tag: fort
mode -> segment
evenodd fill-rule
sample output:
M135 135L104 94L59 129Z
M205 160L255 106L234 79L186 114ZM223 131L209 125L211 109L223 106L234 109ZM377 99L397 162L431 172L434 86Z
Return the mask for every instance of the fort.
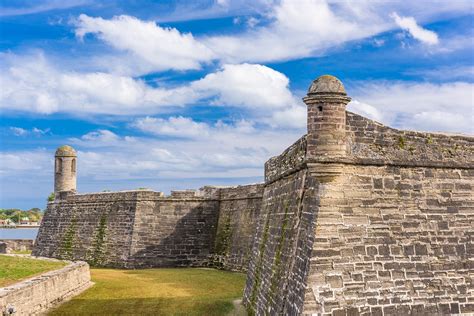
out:
M437 315L474 313L474 137L397 130L348 111L346 106L350 100L338 78L326 75L313 81L304 100L307 106L307 133L282 153L265 162L265 183L230 187L204 187L196 191L174 191L169 195L147 190L76 194L76 153L69 145L58 148L55 159L55 200L49 203L35 244L33 255L86 261L95 266L128 268L196 266L247 272L247 279L243 301L250 315Z

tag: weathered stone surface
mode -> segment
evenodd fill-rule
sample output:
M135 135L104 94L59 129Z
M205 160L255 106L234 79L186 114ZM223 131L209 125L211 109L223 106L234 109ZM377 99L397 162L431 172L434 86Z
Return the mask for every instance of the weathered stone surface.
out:
M345 110L349 99L337 78L324 76L312 85L304 101L308 106L308 132L279 156L271 158L265 165L265 184L226 188L206 187L198 191L175 191L168 197L159 192L137 191L82 195L62 191L57 201L50 203L37 239L35 254L64 258L80 258L97 265L125 267L180 266L216 266L231 270L248 270L243 302L251 315L291 315L310 314L333 315L437 315L474 312L474 137L396 130Z
M279 156L271 158L266 165L266 182L261 219L257 228L257 237L247 279L244 301L251 314L263 315L267 314L376 315L443 315L457 313L469 313L474 299L473 271L474 199L474 137L396 130L344 110L345 100L336 96L315 93L304 100L308 105L308 134ZM310 248L299 260L305 268L300 270L297 277L290 273L277 276L284 291L278 293L278 300L269 289L276 274L271 264L281 257L274 249L277 227L283 226L284 220L275 216L265 221L265 214L279 213L286 196L295 195L298 189L286 187L286 183L301 178L301 174L306 174L308 179L314 178L313 190L304 189L305 205L313 213L312 231L307 233L306 243ZM341 120L338 114L342 105L346 120ZM287 221L294 222L296 215L291 212ZM279 190L269 191L271 187L284 187ZM292 252L287 249L282 257ZM287 293L298 293L295 298ZM345 131L342 137L340 123ZM295 279L301 280L301 284L295 283Z
M0 313L8 316L7 308L12 307L15 311L15 315L42 315L49 309L62 302L82 292L91 286L89 267L87 263L83 262L74 262L59 270L51 271L21 282L0 289Z
M146 191L142 190L106 193L67 195L63 199L49 203L36 242L33 255L86 261L95 266L131 268L193 266L213 266L242 271L246 270L253 241L253 234L259 214L263 185L250 185L231 188L218 188L206 187L199 191L173 191L170 196L165 196L160 192Z
M260 215L264 184L257 185L251 185L220 189L219 217L213 251L211 264L216 267L221 267L228 270L242 271L246 271L249 260L253 254L252 249L254 238L254 234Z
M11 253L15 251L30 251L33 249L34 241L30 239L0 239L0 253ZM4 245L4 249L2 248L2 244Z
M56 150L55 157L55 171L54 183L55 185L54 190L56 198L61 192L76 191L76 165L77 155L75 150L71 146L65 145L60 147Z

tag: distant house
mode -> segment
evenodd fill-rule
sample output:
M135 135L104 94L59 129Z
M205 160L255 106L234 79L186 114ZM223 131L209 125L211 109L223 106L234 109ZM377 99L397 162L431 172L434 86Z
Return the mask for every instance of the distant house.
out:
M30 221L28 217L24 217L20 219L20 223L18 224L23 225L30 225Z
M11 226L15 226L15 224L12 220L8 219L0 219L0 226L5 227Z

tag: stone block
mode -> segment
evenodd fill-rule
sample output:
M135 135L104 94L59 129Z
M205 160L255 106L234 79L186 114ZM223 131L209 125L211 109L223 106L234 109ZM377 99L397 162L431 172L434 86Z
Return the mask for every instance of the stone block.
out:
M343 281L341 276L339 275L327 275L326 278L326 283L329 284L331 288L342 288L343 286Z

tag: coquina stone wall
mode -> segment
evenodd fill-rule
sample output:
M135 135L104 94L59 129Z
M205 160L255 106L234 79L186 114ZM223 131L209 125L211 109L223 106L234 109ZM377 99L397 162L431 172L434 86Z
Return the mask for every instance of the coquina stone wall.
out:
M339 158L320 156L307 159L305 137L299 140L281 155L270 159L266 166L266 181L260 221L257 230L257 239L249 268L244 300L250 314L265 315L312 315L434 315L467 314L474 312L474 167L474 139L469 137L395 130L347 111L347 156ZM298 187L303 190L303 216L299 217L295 211L283 212L285 204L294 205L290 197L298 195ZM303 224L306 229L303 239L295 242L293 229ZM339 170L339 175L327 176L326 170ZM299 187L304 174L308 183ZM274 266L283 265L283 272Z
M273 315L285 314L298 315L302 310L306 281L304 277L307 273L313 240L312 234L315 218L315 213L311 211L317 202L314 198L316 189L314 179L308 174L307 170L301 170L266 185L264 193L261 214L253 250L253 255L250 262L246 288L244 294L244 301L250 314Z
M220 197L218 225L214 245L211 264L216 267L237 271L246 271L250 259L253 255L252 248L254 242L256 226L261 216L260 212L263 192L263 184L256 184L227 188L223 188L219 190Z
M251 315L438 315L474 313L474 137L397 130L345 110L350 99L338 78L326 75L313 81L304 100L308 107L308 132L280 155L269 159L265 165L265 184L227 188L206 187L199 191L182 191L166 196L158 192L138 191L103 194L77 195L72 192L59 192L57 200L49 205L36 244L34 254L64 258L83 259L96 265L125 267L180 266L211 266L234 270L248 270L243 302Z
M91 286L89 267L87 263L83 262L75 262L69 264L65 267L57 270L48 272L24 281L0 289L0 313L3 315L9 315L7 309L12 308L16 315L42 315L51 308L76 295L79 294Z
M129 259L137 201L150 192L131 191L125 192L86 194L76 195L72 194L49 203L41 224L32 255L72 260L84 260L95 266L125 267Z
M343 175L333 182L320 186L320 202L311 262L307 278L310 292L305 303L305 311L341 315L348 313L381 315L438 314L444 315L474 312L474 270L472 237L474 220L474 196L472 192L472 172L461 169L422 168L386 166L346 166Z
M49 204L37 237L33 255L73 260L84 260L95 266L130 268L195 266L211 266L240 271L245 271L247 267L260 208L263 185L249 185L230 188L221 188L205 187L200 190L173 191L169 197L162 193L142 190L108 193L80 194L70 194L62 191L59 198Z
M4 247L0 246L0 253L12 253L16 251L29 251L33 250L34 240L28 239L0 239L0 244L4 244Z
M217 192L206 192L204 196L199 195L203 192L190 191L172 192L170 197L154 199L140 199L137 204L132 236L130 252L127 267L133 268L140 267L167 267L190 266L206 266L214 241L218 218L219 202L216 196Z

